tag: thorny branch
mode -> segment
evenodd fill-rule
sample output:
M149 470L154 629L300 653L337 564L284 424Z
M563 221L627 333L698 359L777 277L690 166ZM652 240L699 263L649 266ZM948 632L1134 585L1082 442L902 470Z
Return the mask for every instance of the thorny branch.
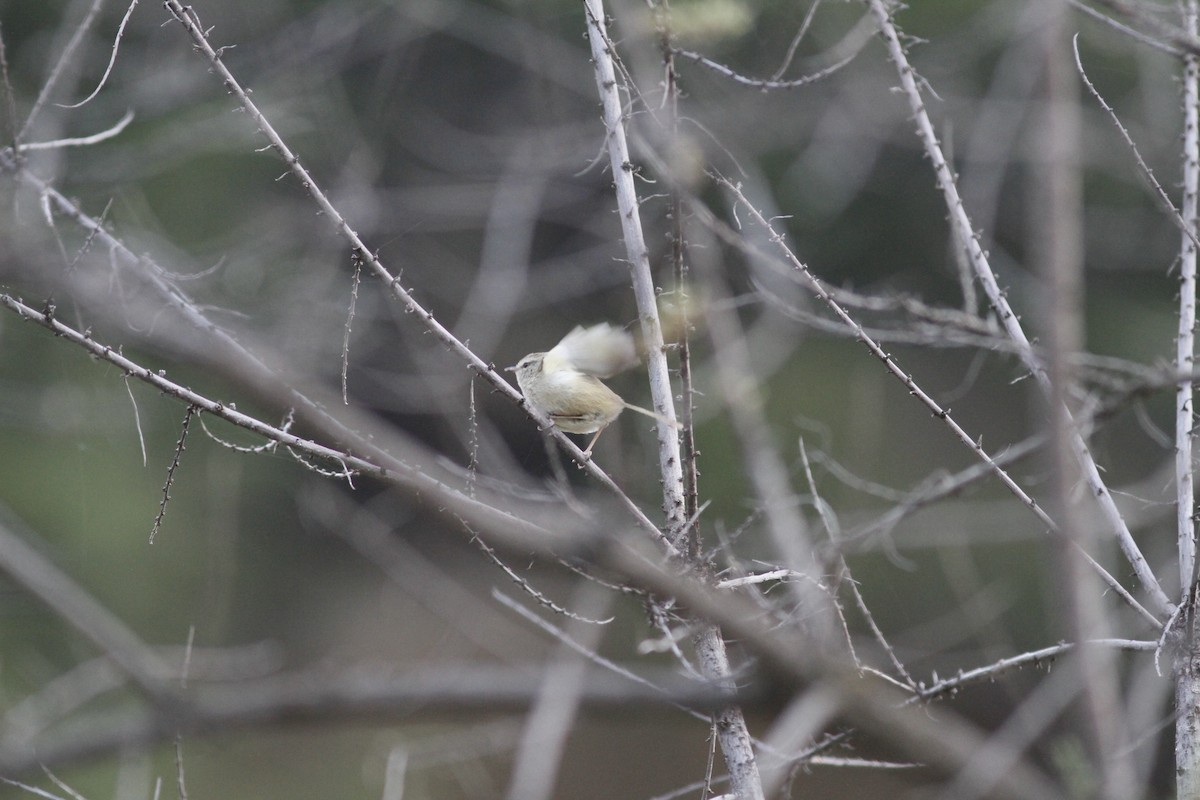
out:
M483 376L495 389L525 410L543 430L548 431L588 474L612 492L645 530L659 541L668 552L674 554L674 546L624 491L545 416L526 403L518 391L501 376L495 365L483 361L444 326L405 289L399 278L388 271L373 251L369 249L315 181L294 152L290 149L222 61L221 55L210 43L193 10L185 7L177 0L166 0L165 5L191 37L197 51L206 57L228 91L235 96L310 196L339 233L349 241L358 256L384 283L393 296L403 304L406 313L414 314L436 338L465 362L468 368Z
M1019 347L1018 353L1045 392L1049 395L1050 385L1043 361L1035 353L1016 314L1009 303L1006 292L1000 288L987 256L983 250L958 191L956 181L927 112L913 67L909 63L889 6L884 0L865 0L877 21L917 127L917 131L935 172L946 206L954 220L953 230L960 236L960 242L1004 329ZM1132 567L1158 615L1164 618L1176 607L1167 597L1138 546L1102 477L1091 451L1068 411L1067 423L1071 428L1071 444L1092 494L1108 522L1126 559Z
M853 318L835 301L818 278L792 254L782 236L743 195L739 187L722 177L717 180L727 188L750 213L756 223L769 232L770 238L806 279L814 292L843 322L858 331L858 338L885 366L890 374L903 383L911 395L928 408L933 416L943 422L961 442L971 449L1021 502L1051 531L1057 525L1045 511L996 461L977 440L972 438L950 414L950 410L941 406L915 382L913 378L900 367L892 355L866 334ZM1087 553L1081 553L1088 563L1107 585L1156 629L1161 628L1161 623L1148 611L1101 565Z

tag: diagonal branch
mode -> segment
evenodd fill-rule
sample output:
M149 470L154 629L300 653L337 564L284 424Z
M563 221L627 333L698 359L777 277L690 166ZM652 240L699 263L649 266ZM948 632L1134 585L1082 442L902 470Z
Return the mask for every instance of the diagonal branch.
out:
M943 421L960 441L972 450L1022 503L1031 510L1048 530L1056 530L1056 523L1045 511L984 448L981 442L973 439L950 414L950 410L941 406L927 393L899 365L896 360L865 332L862 328L828 292L821 281L788 248L781 235L747 199L738 187L723 177L719 181L731 191L737 200L748 209L755 222L769 232L770 239L777 245L796 270L805 277L815 294L847 325L854 329L857 337L891 374L905 385L911 395L928 408L933 416ZM1161 628L1161 623L1147 610L1101 565L1087 553L1081 551L1088 564L1115 593L1156 628Z
M309 195L361 259L388 288L392 295L403 304L406 312L415 315L438 340L465 362L468 368L483 376L502 394L524 409L541 428L548 431L590 476L613 493L642 527L671 552L675 549L664 539L658 529L619 486L543 414L532 408L515 388L501 376L495 365L484 361L445 327L403 287L398 277L391 274L351 227L294 153L283 140L223 62L221 51L213 48L193 9L182 5L178 0L166 0L165 6L188 33L198 52L205 56L227 90L234 95Z
M18 535L14 529L22 526L6 509L0 509L0 570L53 611L60 618L97 646L148 698L165 707L171 707L178 698L172 683L173 671L132 630L43 555L26 542L27 536Z
M516 536L507 543L520 541L566 545L575 540L569 526L561 516L553 527L547 527L528 521L529 512L519 516L466 495L435 476L435 471L426 467L433 459L419 452L415 444L403 459L355 434L348 439L368 455L363 456L325 446L270 425L171 381L159 372L145 368L91 337L64 324L50 314L38 311L7 295L0 294L0 305L50 330L57 336L81 346L94 356L116 366L124 372L197 409L313 457L340 464L344 473L356 471L425 496L435 498L440 507L473 524ZM341 431L341 422L328 418L338 426L327 424L321 429L329 436Z
M953 175L924 104L913 67L909 63L888 5L884 0L865 0L875 16L917 127L917 133L931 162L953 223L953 228L1004 330L1017 346L1018 354L1048 397L1051 392L1050 380L1042 359L1037 355L998 282L966 212ZM1071 446L1083 472L1083 478L1097 502L1122 551L1157 613L1165 618L1176 607L1168 598L1135 541L1100 473L1091 451L1070 414L1065 417L1070 427Z

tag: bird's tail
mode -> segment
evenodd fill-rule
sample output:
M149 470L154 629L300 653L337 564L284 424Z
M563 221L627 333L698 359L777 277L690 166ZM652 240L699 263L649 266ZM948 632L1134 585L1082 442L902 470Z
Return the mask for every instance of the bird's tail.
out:
M682 425L678 421L670 419L665 416L654 411L637 406L626 402L624 406L626 409L631 410L665 423L672 426L677 430L682 429Z

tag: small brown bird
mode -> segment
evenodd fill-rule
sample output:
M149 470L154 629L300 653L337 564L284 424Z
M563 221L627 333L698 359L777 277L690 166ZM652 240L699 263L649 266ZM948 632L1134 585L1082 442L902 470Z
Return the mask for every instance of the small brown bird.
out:
M599 380L636 365L638 360L633 338L628 332L603 322L588 328L577 326L549 351L527 354L512 368L522 393L533 407L550 417L557 427L568 433L595 434L583 453L589 456L601 432L617 418L625 408L679 427L677 423L654 412L626 402Z

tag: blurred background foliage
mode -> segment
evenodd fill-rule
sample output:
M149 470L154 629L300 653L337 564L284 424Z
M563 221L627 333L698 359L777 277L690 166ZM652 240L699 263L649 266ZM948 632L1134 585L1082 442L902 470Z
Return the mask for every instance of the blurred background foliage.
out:
M547 347L577 323L634 320L580 2L455 0L201 0L192 5L257 103L360 234L438 318L498 366ZM193 428L157 541L147 544L184 408L9 314L0 318L0 500L24 520L44 551L152 644L221 647L269 643L283 664L340 667L366 660L393 665L475 659L527 663L551 644L489 598L493 587L520 592L457 531L448 530L419 505L359 481L356 492L307 471L284 453L235 454ZM29 163L134 249L189 280L182 287L221 324L335 387L352 282L349 253L159 4L145 1L133 12L106 88L79 110L46 105L25 142L91 134L134 112L123 134L95 146L29 154ZM734 175L768 214L784 215L793 248L828 283L879 296L910 295L953 309L964 305L945 213L885 55L857 2L822 3L785 77L815 73L863 42L857 58L826 80L785 92L750 89L680 57L682 133L666 155ZM794 281L695 230L691 258L712 265L737 301L769 399L769 415L802 496L799 438L814 459L818 488L847 532L892 506L893 496L863 489L875 483L900 493L973 460L857 343L804 322L818 311ZM851 553L864 596L916 675L952 672L1061 638L1046 544L1034 520L993 482L983 482ZM1040 280L1027 266L1030 81L1029 4L983 0L925 0L898 14L915 65L937 94L930 107L959 169L966 201L1016 306L1036 334ZM388 753L400 742L412 753L406 797L496 797L503 789L520 718L242 732L184 743L192 797L379 797ZM1173 354L1178 233L1158 210L1112 126L1081 92L1087 240L1086 337L1091 354L1157 366ZM351 331L350 396L464 465L472 448L469 373L365 277ZM682 717L629 722L590 714L570 741L559 797L656 797L703 775L708 729ZM1073 21L1090 78L1122 117L1160 181L1174 191L1179 173L1180 102L1175 61L1079 14ZM905 368L994 451L1042 429L1039 406L1012 357L937 339L891 346ZM1162 393L1127 404L1097 430L1094 441L1112 487L1126 492L1140 542L1164 576L1174 547L1166 493L1172 401ZM810 6L788 0L674 0L670 13L678 44L753 77L777 71ZM701 487L708 546L751 521L736 545L742 559L771 555L755 526L737 442L722 414L698 330ZM0 697L7 708L96 654L17 588L0 583ZM0 0L0 20L19 126L91 1ZM1 177L0 283L38 306L45 277L84 241L62 217L50 231L34 196ZM261 406L235 388L123 329L119 300L106 313L59 295L59 316L205 394L277 422L286 410ZM644 2L616 0L612 34L641 95L634 126L645 142L658 142L663 71L653 19ZM540 435L520 411L476 386L481 472L549 474ZM383 516L445 595L389 578L336 530L360 508ZM144 797L154 775L174 776L173 753L167 749L65 769L61 776L89 797ZM659 505L651 437L636 419L602 439L597 459L651 510ZM98 83L125 7L106 2L51 101L77 103ZM816 767L796 783L812 797L888 796L917 777ZM645 169L645 220L661 285L670 288L665 187ZM1023 676L966 693L959 706L986 725L1000 719L1029 681ZM647 631L639 605L625 601L603 651L626 661ZM559 570L533 567L530 580L565 602L571 583ZM723 218L726 201L696 172L693 187ZM1036 495L1044 466L1034 457L1015 471ZM649 396L636 375L613 382L633 403ZM212 421L213 433L249 446L260 442ZM1147 694L1166 713L1167 681ZM1047 764L1072 734L1045 744Z

